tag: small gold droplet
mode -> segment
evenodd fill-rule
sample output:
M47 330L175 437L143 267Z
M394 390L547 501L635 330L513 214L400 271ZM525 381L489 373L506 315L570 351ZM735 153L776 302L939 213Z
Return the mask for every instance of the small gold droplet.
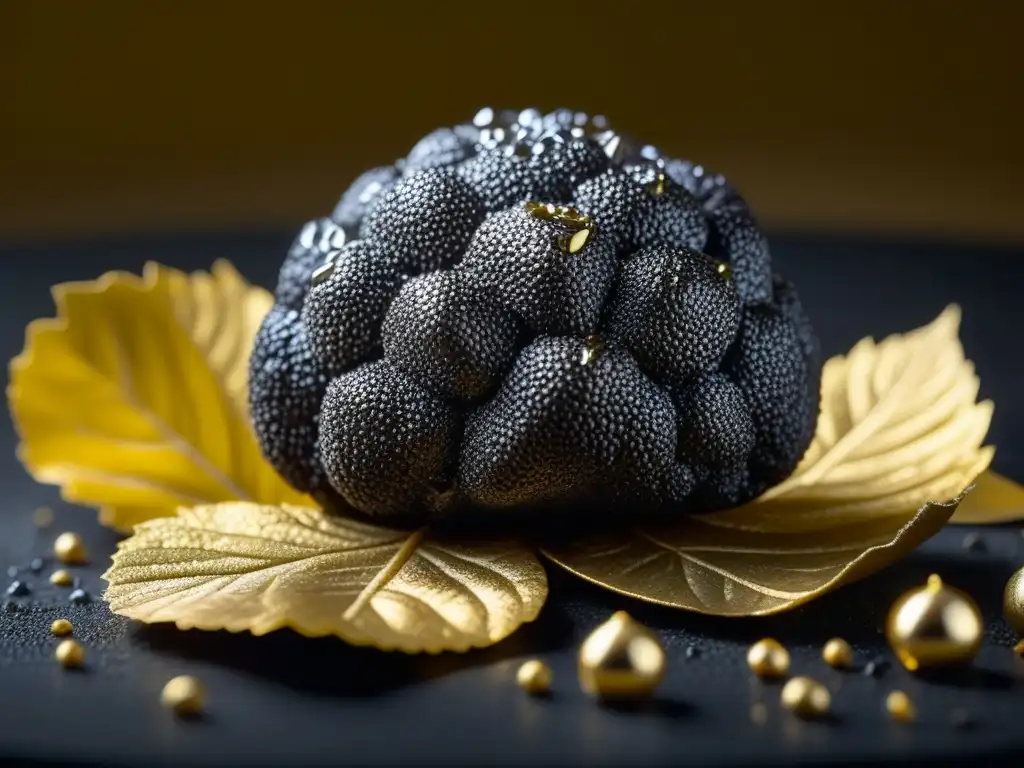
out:
M665 190L666 176L664 172L658 172L654 180L648 184L646 188L648 193L654 196L660 196L664 194Z
M34 525L39 528L46 528L53 524L54 518L54 512L48 507L42 507L35 509L32 516Z
M657 636L623 611L618 611L586 638L580 649L578 659L578 675L582 689L586 692L602 698L639 697L650 695L662 681L665 673L665 653Z
M913 703L907 694L900 690L894 690L887 695L885 702L885 706L886 710L892 719L901 722L908 722L913 721L916 717L916 709Z
M65 587L72 585L74 580L71 572L65 569L60 569L55 571L50 575L49 580L52 585Z
M731 267L728 263L719 261L716 266L716 270L724 279L728 280L732 279L733 275Z
M983 637L983 625L980 611L974 600L963 592L944 584L939 576L932 574L924 587L910 590L896 600L889 612L886 624L886 636L891 647L906 669L913 672L921 668L970 663L980 649Z
M789 710L802 717L821 717L829 712L831 703L831 696L828 690L818 682L808 677L799 676L793 678L786 683L781 692L781 703Z
M73 639L65 639L57 647L55 653L55 657L62 666L66 668L77 668L83 665L85 658L85 648Z
M527 693L533 695L541 695L549 692L552 680L552 673L550 667L540 660L528 660L520 666L516 676L517 684Z
M59 535L55 541L54 546L54 552L57 558L62 562L69 564L79 564L87 562L87 551L83 541L77 533L66 532Z
M73 630L73 626L71 622L65 619L56 619L51 625L51 633L56 636L63 637L71 634Z
M583 365L591 365L595 363L604 351L605 347L604 343L600 336L594 335L590 335L584 341L584 345L580 357L580 363Z
M200 714L205 704L205 691L200 681L195 677L184 675L173 678L167 682L161 693L161 702L163 706L182 716L194 716Z
M1015 645L1014 650L1017 654L1024 655L1024 638Z
M772 638L765 638L755 643L748 649L747 662L750 669L757 677L768 678L776 678L784 676L788 671L790 663L790 656L788 652L779 642Z
M1012 574L1005 587L1003 597L1003 612L1007 621L1018 635L1024 635L1024 567Z
M852 647L843 638L831 638L824 646L822 650L822 659L833 668L842 669L848 668L852 665L854 655Z
M559 235L556 239L557 246L564 252L572 254L579 252L587 243L591 232L589 228L584 228L572 233L564 233Z

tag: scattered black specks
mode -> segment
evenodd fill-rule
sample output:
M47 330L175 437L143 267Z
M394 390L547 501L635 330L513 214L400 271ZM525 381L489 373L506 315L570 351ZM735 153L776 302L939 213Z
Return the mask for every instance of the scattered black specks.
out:
M14 597L21 597L26 596L31 593L28 585L24 582L15 580L11 583L7 589L7 595Z
M700 652L698 648L691 645L686 648L685 654L686 658L691 659L697 658L700 656Z
M951 715L951 722L954 728L961 730L966 730L973 729L978 723L971 713L963 709L955 709Z
M80 589L74 589L69 596L69 601L76 604L85 604L91 602L92 599L90 594L84 590Z
M34 558L31 562L29 568L34 573L38 573L42 571L45 565L43 558Z
M982 553L986 552L988 548L985 539L979 533L973 532L966 535L963 540L963 546L965 550L974 553Z
M19 570L17 566L11 566L7 567L7 576L12 579L17 577Z

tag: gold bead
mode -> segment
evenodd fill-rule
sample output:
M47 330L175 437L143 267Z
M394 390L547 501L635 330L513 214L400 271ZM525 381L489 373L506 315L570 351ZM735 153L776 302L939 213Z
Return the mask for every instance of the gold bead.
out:
M1004 590L1003 609L1006 620L1018 635L1024 635L1024 568L1020 568L1009 580Z
M85 657L85 649L77 641L70 639L65 639L57 647L55 653L55 657L64 668L78 668L84 663Z
M73 576L70 571L64 569L60 569L55 571L50 575L49 580L52 585L59 586L71 586L73 583Z
M938 575L931 575L925 587L910 590L898 599L890 609L886 625L887 639L895 654L910 672L921 668L970 663L977 654L983 639L983 624L979 608L972 598L961 591L944 584Z
M194 677L186 675L173 678L165 684L161 694L161 702L163 706L174 711L177 715L190 716L197 715L202 711L205 701L205 691L200 681Z
M790 657L788 652L779 642L772 638L765 638L753 644L749 649L747 655L747 662L750 669L757 677L768 678L775 678L784 676L789 670Z
M63 637L71 634L73 630L73 626L71 622L65 619L58 619L51 623L51 633L56 636Z
M34 525L39 528L46 528L53 524L54 516L54 512L48 507L42 507L35 509L32 516Z
M665 673L665 653L657 636L623 611L618 611L586 638L580 649L578 659L578 675L583 691L604 698L649 696L661 682Z
M528 660L520 666L516 676L517 684L526 692L532 695L541 695L549 692L552 680L552 673L550 667L540 660Z
M913 703L907 694L900 690L894 690L888 694L885 703L886 710L892 719L902 722L912 722L916 717L916 709Z
M830 693L823 685L809 677L798 676L791 679L784 686L781 692L781 702L786 708L803 717L819 717L829 713L831 702Z
M1017 654L1024 655L1024 640L1020 640L1014 648L1014 650Z
M852 647L844 639L836 637L829 640L824 646L822 650L822 659L833 668L842 669L848 668L852 665L854 656Z
M62 562L69 564L78 564L86 562L87 558L87 554L85 546L81 538L77 533L66 532L59 535L55 541L54 546L54 552L57 558Z
M563 233L556 238L556 243L560 250L567 253L574 254L580 251L586 244L591 234L592 230L588 228L583 228L571 233Z

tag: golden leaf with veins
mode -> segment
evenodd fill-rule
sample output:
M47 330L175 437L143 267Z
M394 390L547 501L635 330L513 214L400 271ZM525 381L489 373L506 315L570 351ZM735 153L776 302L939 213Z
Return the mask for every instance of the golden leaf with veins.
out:
M225 262L218 262L211 273L185 274L153 263L147 265L143 277L112 271L95 281L57 285L53 290L58 317L33 321L28 327L25 350L11 362L8 396L12 417L20 435L19 458L38 481L60 485L65 500L100 507L100 521L125 532L142 520L173 514L178 506L233 500L313 505L309 498L293 489L264 461L250 425L246 405L246 369L253 336L272 299L265 290L250 286Z
M257 635L288 626L308 636L337 635L351 643L407 652L463 651L496 643L538 615L548 592L545 571L530 548L513 541L445 542L434 539L426 529L410 532L378 527L299 507L225 503L181 510L176 517L152 520L138 525L133 536L122 542L105 577L109 584L105 596L114 612L144 622L173 622L181 628L248 630Z
M610 589L653 602L711 614L734 616L774 613L794 607L844 583L860 578L901 558L944 526L955 510L965 489L990 465L994 449L982 445L992 417L992 404L976 402L979 383L958 339L959 310L952 306L926 327L876 343L865 338L849 354L828 360L822 375L822 411L812 445L794 474L751 504L677 523L573 541L544 549L547 556L573 573Z
M1024 519L1024 487L1017 483L993 471L987 471L979 477L973 490L963 501L950 522L957 524L1000 524Z

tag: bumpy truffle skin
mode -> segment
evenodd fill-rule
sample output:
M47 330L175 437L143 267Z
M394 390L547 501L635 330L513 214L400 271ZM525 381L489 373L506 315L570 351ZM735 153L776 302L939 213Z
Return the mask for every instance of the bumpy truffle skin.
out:
M329 254L342 248L346 241L346 235L343 229L329 218L322 218L306 223L293 243L279 272L278 282L275 294L275 303L290 309L301 309L309 287L310 279L314 270L326 259Z
M467 401L479 400L493 389L515 355L519 324L514 317L495 302L487 301L453 271L441 271L415 278L407 282L392 304L385 319L382 334L385 357L428 388L450 400Z
M399 175L397 170L391 166L384 166L367 171L357 178L339 200L331 216L334 221L344 228L349 237L355 240L358 236L360 224L373 211L380 200L394 185Z
M403 373L385 359L360 367L335 379L329 386L323 401L320 435L324 465L332 485L351 505L367 514L377 516L399 516L430 502L446 490L451 452L455 447L457 420L454 410L442 400L430 394L411 377Z
M688 160L671 158L612 129L603 118L565 109L551 112L482 109L470 122L433 131L393 166L372 169L352 183L329 219L314 220L300 233L282 265L274 305L257 337L251 360L251 408L257 436L268 460L295 486L386 522L406 524L460 516L499 519L539 513L584 525L576 516L634 518L700 513L747 502L792 473L812 439L818 414L821 358L817 340L793 286L773 272L768 244L747 202L724 177Z
M617 289L608 324L608 333L627 344L655 379L671 383L681 383L701 372L716 370L736 335L740 320L740 304L733 281L720 272L717 264L701 254L691 250L661 245L642 249L625 261L620 268Z
M415 174L398 182L377 205L363 226L365 237L392 260L397 269L410 276L449 266L459 258L484 216L484 211L475 193L449 169L433 168Z
M676 446L675 413L670 398L642 373L628 352L620 349L605 349L584 361L585 343L573 338L540 336L523 350L496 396L469 417L462 446L458 482L471 501L482 507L515 507L527 496L535 502L598 500L611 488L641 497L667 480L675 462Z
M587 335L596 329L604 303L614 280L616 256L613 245L598 228L577 253L568 253L559 246L559 237L571 237L573 230L556 222L543 220L532 215L521 205L490 216L478 229L460 266L467 279L523 318L538 333Z
M401 276L395 272L388 260L368 241L352 241L333 257L333 267L328 278L311 288L306 298L303 313L312 352L332 370L339 371L347 369L376 352L380 345L380 331L388 306L401 285Z
M265 456L291 485L304 492L315 491L325 486L325 477L320 458L318 427L321 401L329 380L329 370L316 356L310 344L299 311L276 305L266 317L256 337L250 359L250 412L256 434Z

